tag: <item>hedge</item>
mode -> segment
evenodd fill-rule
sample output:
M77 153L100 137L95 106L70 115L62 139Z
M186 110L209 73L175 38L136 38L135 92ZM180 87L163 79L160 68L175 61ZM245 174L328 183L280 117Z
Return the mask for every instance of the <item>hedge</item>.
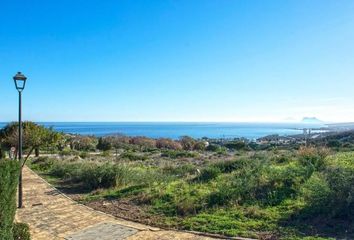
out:
M31 239L30 234L29 228L28 224L22 223L14 223L13 228L13 232L14 240L29 240Z
M13 233L13 224L16 211L16 193L19 175L20 171L20 165L18 161L8 160L0 160L0 240L14 240Z

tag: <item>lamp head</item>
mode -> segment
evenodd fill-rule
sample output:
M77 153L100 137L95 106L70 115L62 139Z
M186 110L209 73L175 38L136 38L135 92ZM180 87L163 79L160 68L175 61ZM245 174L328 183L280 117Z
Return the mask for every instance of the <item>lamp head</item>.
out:
M24 90L26 82L27 77L20 72L18 72L13 78L15 83L16 89L20 92Z

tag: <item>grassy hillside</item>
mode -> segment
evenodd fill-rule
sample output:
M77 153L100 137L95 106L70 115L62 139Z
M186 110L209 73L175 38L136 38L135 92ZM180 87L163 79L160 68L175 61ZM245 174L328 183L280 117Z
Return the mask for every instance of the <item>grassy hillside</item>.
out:
M86 204L121 217L123 212L127 211L126 217L139 221L166 227L193 230L232 236L254 237L263 239L328 238L354 238L354 198L354 152L332 153L328 149L302 148L300 150L243 152L235 152L232 156L219 154L211 155L191 151L178 158L178 154L152 151L139 151L122 153L119 158L93 157L83 159L76 157L63 157L59 159L39 158L33 160L29 165L58 186L76 193L75 197Z

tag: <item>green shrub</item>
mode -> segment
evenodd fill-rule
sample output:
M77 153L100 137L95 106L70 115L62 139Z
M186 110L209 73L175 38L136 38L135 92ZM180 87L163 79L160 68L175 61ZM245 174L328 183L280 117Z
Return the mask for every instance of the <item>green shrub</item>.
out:
M80 152L79 157L83 159L84 159L90 156L88 152L82 151L84 152Z
M331 209L330 205L329 207L331 195L333 194L328 183L325 178L323 174L314 173L311 177L304 185L301 190L303 196L305 200L309 207L308 206L307 212L311 214L325 214L332 210Z
M207 151L216 152L220 150L222 148L218 145L214 144L211 144L207 146L206 149Z
M132 152L126 152L122 153L119 157L124 159L128 159L132 161L143 161L148 159L147 156L141 154L137 154Z
M219 188L215 191L211 193L210 194L207 199L207 203L209 207L220 206L224 206L228 204L228 203L231 199L233 195L233 191L230 191L230 188L225 186L224 188Z
M326 145L328 147L334 148L338 148L342 146L342 143L338 140L329 140Z
M326 179L333 194L331 196L330 203L328 207L331 207L331 217L339 217L353 221L354 219L354 169L344 168L339 166L335 167L328 168L325 172Z
M304 147L301 147L299 151L299 158L300 162L302 165L311 167L313 171L317 170L321 170L325 167L326 161L325 162L326 157L330 154L329 150L325 148L324 148Z
M179 158L193 158L198 157L198 153L196 152L185 151L179 150L164 150L161 155L162 157L166 157L174 159Z
M166 166L162 169L164 173L171 175L175 175L176 176L181 177L185 176L189 174L193 174L196 173L196 168L194 165L190 164L182 164L184 165L176 166L170 165Z
M0 159L2 159L6 157L6 153L5 150L0 148ZM0 147L1 147L1 146L0 145Z
M247 146L245 142L241 141L232 141L234 142L229 142L225 144L225 147L229 149L236 150L242 150L246 149Z
M206 144L207 146L206 142L202 141L199 141L195 143L193 147L193 150L200 151L204 151L206 148Z
M111 150L112 148L112 144L109 138L102 138L102 137L98 139L98 143L96 147L98 150L107 151Z
M227 148L226 147L223 147L219 148L216 152L216 154L220 155L220 156L228 154L227 153Z
M231 160L227 161L224 161L218 162L212 165L215 167L219 169L220 169L221 172L225 173L229 173L241 167L243 162L238 160Z
M13 226L13 232L14 240L29 240L31 239L30 234L29 228L28 224L22 223L15 223Z
M13 227L13 223L16 210L16 192L20 170L20 165L18 161L8 160L0 160L0 239L5 240L13 240L13 235L12 231Z
M36 170L43 171L47 171L51 169L54 163L54 160L47 157L38 157L38 158L33 160L31 163L31 167Z
M108 150L104 150L101 154L102 157L109 157L110 155L110 151Z
M79 152L75 150L67 149L65 149L59 152L60 157L61 156L78 156L79 154Z
M202 182L207 182L213 179L214 179L221 174L221 173L220 169L212 166L209 166L209 167L202 169L200 175L196 177L196 180Z
M217 185L215 189L208 198L208 205L226 205L230 202L238 204L247 204L276 205L287 199L295 198L301 185L306 179L306 168L300 165L292 164L281 166L275 166L266 158L259 158L254 157L253 159L240 159L233 161L222 162L214 164L213 167L219 170L219 171L212 170L206 174L206 179L215 179L221 172L228 173L220 175L216 180Z
M128 176L133 176L129 168L121 165L112 164L106 163L107 164L99 165L94 164L86 165L81 168L80 175L76 176L77 180L83 183L85 187L89 189L108 188L120 186L125 186L132 179Z
M177 216L175 215L183 216L192 215L196 214L204 208L206 196L209 194L209 187L198 184L189 184L183 181L178 180L167 184L161 185L154 188L150 194L150 201L153 206L154 210L159 213L163 213L169 216Z

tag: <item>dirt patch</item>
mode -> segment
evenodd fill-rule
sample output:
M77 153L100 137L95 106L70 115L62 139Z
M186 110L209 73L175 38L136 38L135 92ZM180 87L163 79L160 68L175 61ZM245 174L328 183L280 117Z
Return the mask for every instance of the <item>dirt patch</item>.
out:
M148 213L147 207L142 206L138 206L128 200L95 200L97 201L92 201L84 204L96 210L104 212L112 215L116 217L125 219L153 226L157 226L161 227L161 222L162 216L154 215Z

